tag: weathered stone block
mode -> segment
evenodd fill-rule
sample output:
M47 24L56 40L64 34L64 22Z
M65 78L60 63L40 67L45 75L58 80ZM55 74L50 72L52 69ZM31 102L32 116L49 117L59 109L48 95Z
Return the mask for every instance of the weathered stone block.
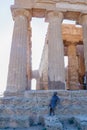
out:
M45 120L45 126L47 130L63 130L63 127L61 123L58 118L59 117L53 116L46 116L44 120Z
M74 118L77 125L80 130L87 130L87 116L86 115L84 116L79 116Z

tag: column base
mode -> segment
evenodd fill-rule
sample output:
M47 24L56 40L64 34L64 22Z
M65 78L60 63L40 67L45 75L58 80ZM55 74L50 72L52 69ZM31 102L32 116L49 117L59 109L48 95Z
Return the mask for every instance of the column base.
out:
M28 87L27 85L26 90L31 90L31 80L28 80Z
M65 83L60 81L48 81L48 89L54 89L59 90L60 89L65 90Z

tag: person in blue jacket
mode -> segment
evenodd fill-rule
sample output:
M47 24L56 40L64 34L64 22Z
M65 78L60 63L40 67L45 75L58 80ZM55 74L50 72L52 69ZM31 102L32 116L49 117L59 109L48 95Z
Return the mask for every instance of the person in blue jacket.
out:
M58 103L60 103L60 99L57 95L57 91L56 93L55 91L52 97L49 105L50 109L50 115L53 115L51 114L55 115L55 109Z

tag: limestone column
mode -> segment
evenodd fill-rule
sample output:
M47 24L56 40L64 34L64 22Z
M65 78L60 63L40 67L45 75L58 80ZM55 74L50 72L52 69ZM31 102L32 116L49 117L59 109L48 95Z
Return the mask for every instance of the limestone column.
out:
M6 92L16 92L25 91L28 85L27 80L27 50L28 34L28 22L29 12L23 9L13 9L12 14L13 12L14 22L15 20L14 24L14 28L13 35L12 44L10 58L9 68L8 75L7 85Z
M31 85L32 73L32 62L31 64L32 60L31 56L32 54L31 50L32 46L32 42L31 40L32 34L31 30L32 32L32 30L30 22L31 18L31 13L30 16L28 20L29 20L28 29L28 36L27 49L27 77L28 83L27 90L30 90L31 89Z
M65 89L65 77L64 62L64 48L63 44L62 35L61 25L63 18L63 14L61 13L55 13L52 12L48 13L49 24L48 33L48 89Z
M39 81L40 85L40 89L47 90L48 88L48 33L47 33L44 46L42 54L41 61L39 68L40 78L40 83Z
M85 67L84 62L84 58L83 54L79 52L78 55L78 64L79 76L79 81L81 84L81 89L85 89L83 87L83 76L85 73Z
M74 43L70 43L68 46L68 74L69 86L70 90L75 90L79 89L78 80L78 62L76 52L76 45Z
M82 18L81 21L83 29L83 38L84 48L84 52L85 66L85 72L87 72L87 14L85 15L84 15L80 18Z

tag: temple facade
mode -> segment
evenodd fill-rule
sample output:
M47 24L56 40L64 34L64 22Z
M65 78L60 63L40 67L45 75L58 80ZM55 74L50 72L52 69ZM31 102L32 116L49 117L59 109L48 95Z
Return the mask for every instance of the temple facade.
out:
M22 92L26 90L31 90L31 82L32 78L36 78L37 82L37 89L64 89L62 90L68 89L73 90L84 89L83 86L78 85L82 83L82 79L83 75L87 72L87 0L83 1L79 0L46 0L15 0L13 5L11 7L12 14L14 22L14 26L12 42L11 50L9 67L7 84L6 93L10 92L11 93ZM34 73L33 71L32 73L32 61L31 57L32 53L31 49L32 47L32 40L31 42L32 33L31 22L33 17L41 18L45 18L45 22L49 23L45 42L44 47L41 63L38 71ZM64 19L72 20L76 21L76 25L73 25L63 24ZM68 66L66 69L64 66L64 56L68 56ZM78 23L82 27L77 27Z

